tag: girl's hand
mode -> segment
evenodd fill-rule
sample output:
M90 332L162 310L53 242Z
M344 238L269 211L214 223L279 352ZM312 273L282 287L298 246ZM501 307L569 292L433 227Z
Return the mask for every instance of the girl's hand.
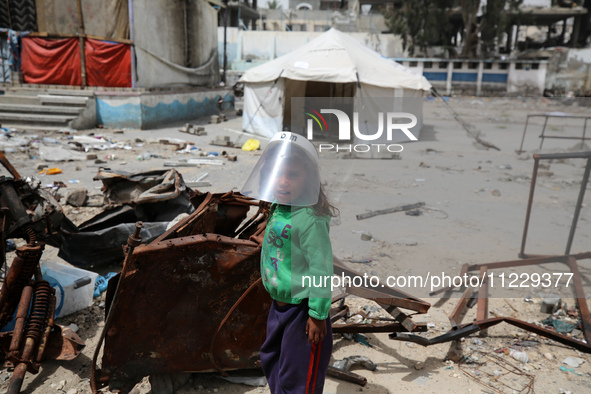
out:
M310 317L309 318L306 327L306 333L308 336L308 342L317 344L323 340L326 335L327 331L326 322L325 320L320 320Z

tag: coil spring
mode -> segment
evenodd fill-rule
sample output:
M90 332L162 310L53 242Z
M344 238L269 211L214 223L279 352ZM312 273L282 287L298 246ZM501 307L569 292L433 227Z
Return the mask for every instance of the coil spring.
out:
M47 322L52 293L52 289L47 281L39 281L35 283L34 295L31 314L27 323L26 330L26 338L32 338L36 341L39 341L42 335Z
M20 262L21 268L17 278L14 281L10 289L10 293L8 296L7 304L16 306L20 299L22 291L26 285L28 285L35 271L42 254L42 248L38 247L33 247L27 245L23 248L17 249L17 255L22 261Z
M36 241L36 234L34 230L30 227L26 227L25 231L28 237L28 243L30 244L34 244Z

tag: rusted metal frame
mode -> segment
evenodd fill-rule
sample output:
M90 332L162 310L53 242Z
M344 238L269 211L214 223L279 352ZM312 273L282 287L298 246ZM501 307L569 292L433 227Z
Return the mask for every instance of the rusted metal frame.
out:
M536 183L539 165L539 158L534 157L534 164L531 183L530 186L530 191L528 199L528 203L526 211L526 215L523 233L522 238L521 248L518 257L523 258L525 254L525 247L528 231L529 226L532 207L534 194Z
M6 169L13 177L16 180L21 178L21 176L19 173L12 165L2 151L0 151L0 161L2 164Z
M591 118L591 116L585 115L576 115L556 116L545 114L535 114L527 116L529 121L529 117L545 117L545 120L542 132L539 137L541 139L539 149L542 150L543 143L545 138L564 139L581 139L583 142L585 139L585 132L587 120ZM581 138L577 137L561 136L546 136L545 132L547 124L549 118L553 118L558 117L564 119L584 119L583 133ZM522 152L523 140L525 136L526 128L524 132L522 139L522 143L519 152L520 153ZM526 122L526 127L527 129L527 120Z
M166 239L172 235L177 233L178 230L182 228L196 220L205 213L205 208L210 204L213 197L212 193L207 193L206 197L200 205L196 209L186 220L182 220L177 223L172 227L159 236L154 242L160 242Z
M426 313L431 305L429 304L409 299L390 296L375 290L358 287L351 287L346 289L349 294L364 298L373 300L385 309L391 306L407 309L421 313Z
M260 206L260 201L250 197L231 191L221 195L219 198L220 201L228 203L236 203L244 205Z
M533 154L534 166L530 188L530 193L528 199L528 204L522 239L521 249L519 253L519 258L524 258L528 255L525 254L525 247L531 213L533 202L533 200L540 160L567 159L587 159L587 163L585 169L577 203L575 206L575 213L572 221L566 248L565 254L570 254L570 252L578 219L589 177L591 169L591 151L589 152L559 153L551 154Z
M489 270L494 269L506 268L515 267L519 267L544 264L549 263L562 263L567 264L568 256L561 255L552 256L532 258L527 259L506 261L499 262L485 263ZM591 258L591 252L581 253L573 256L576 258L583 259ZM469 271L473 271L480 270L480 267L484 264L473 264L469 266Z
M367 379L364 377L355 373L347 371L343 371L331 366L329 366L327 371L327 375L346 381L354 383L363 386L367 385Z
M249 240L239 239L211 233L200 235L194 235L164 240L159 242L155 240L151 243L147 245L140 245L136 247L135 253L138 257L144 254L148 254L163 249L168 249L175 246L184 246L187 242L198 243L204 243L211 242L222 243L234 246L259 247L260 244Z
M548 120L548 116L545 116L545 120L541 135L540 134L541 141L539 149L541 150L542 148L543 143L544 139L544 135Z
M457 287L452 286L448 287L445 287L429 293L430 296L435 296L439 294L454 290ZM463 264L460 273L460 277L465 277L463 276L467 274L469 265L467 264ZM461 290L464 286L461 286L460 289Z
M254 288L262 284L262 278L259 278L246 289L240 297L229 310L226 315L222 320L216 330L212 338L211 343L209 350L209 357L211 362L215 369L222 374L222 376L226 377L229 375L216 363L214 355L214 348L216 341L218 335L224 325L238 306Z
M440 336L431 339L405 332L392 333L389 337L391 339L411 342L426 346L452 341L468 336L478 331L487 329L500 323L504 322L525 330L555 341L586 353L591 353L591 345L563 335L545 328L534 325L518 319L507 317L497 317L487 319L483 321L478 321L461 325L457 330L452 330Z
M366 324L360 323L336 324L332 325L333 333L381 333L404 332L409 331L401 323L395 322L389 323L372 323ZM416 323L415 328L413 332L427 332L428 330L426 323Z
M518 319L507 317L497 317L493 318L490 318L483 321L478 321L465 324L459 328L463 328L471 326L475 326L479 329L484 329L489 328L502 322L505 322L522 329L539 335L553 340L560 343L574 348L582 352L591 353L591 345L563 335L547 329Z
M584 200L585 193L589 179L590 174L591 170L591 156L587 159L587 163L585 169L577 202L575 206L575 211L573 216L573 220L571 226L565 252L566 255L569 255L573 241L580 213L581 208Z
M385 285L382 287L378 284L379 290L369 289L353 286L345 288L347 293L365 298L375 298L378 304L384 304L381 306L394 306L415 311L419 313L427 313L431 305L428 303L414 297L397 289L392 288ZM358 276L363 277L363 274L351 270L343 266L342 263L338 258L334 257L333 259L335 276L342 275L353 278L353 277Z
M10 353L18 352L21 346L22 341L25 331L25 326L27 315L28 317L29 307L32 299L33 291L33 287L29 285L24 287L21 298L19 304L12 339L9 350Z
M480 287L478 293L477 316L477 321L485 320L488 316L488 286L487 267L488 266L484 265L480 267L479 277L480 275ZM485 337L487 336L487 330L480 330L480 336Z
M570 268L573 275L573 280L576 298L581 318L584 337L587 343L587 344L591 344L591 317L587 303L586 296L584 291L580 273L578 267L577 260L573 257L569 257L568 262Z
M104 382L97 379L97 369L96 367L99 354L107 332L110 325L114 310L116 310L120 284L127 273L130 258L133 253L135 248L141 244L141 230L143 226L143 222L137 222L136 225L135 233L129 235L127 248L125 257L120 275L120 279L117 286L110 310L105 320L105 324L94 353L92 362L90 383L91 389L94 394L98 393L99 385Z
M413 322L412 319L405 314L398 308L394 308L394 310L390 313L394 318L397 321L405 327L407 331L411 332L415 331L417 327L416 323Z
M345 305L342 309L338 310L337 308L332 308L330 312L331 319L331 323L334 323L342 318L346 317L349 311L349 307Z
M470 299L472 298L474 291L471 287L466 287L463 294L461 298L448 318L450 322L453 329L455 330L459 325L461 317Z
M591 344L591 316L588 308L579 270L576 257L591 258L591 252L586 252L570 256L553 256L523 260L512 261L493 263L489 263L481 265L470 265L469 270L479 270L481 279L483 284L479 292L477 318L476 322L458 326L458 319L462 312L465 308L468 301L468 294L472 289L467 287L461 300L457 304L449 318L453 329L465 327L472 324L476 324L483 330L491 326L499 323L505 321L511 324L576 348L591 353L591 345L581 345L579 341L560 335L556 333L516 319L505 317L500 317L491 319L487 319L486 314L488 308L486 300L483 288L488 289L487 276L488 269L543 264L541 263L563 262L569 266L573 275L573 279L575 287L575 293L583 325L583 332L586 342Z
M460 327L456 330L451 330L444 334L433 338L427 338L409 333L405 332L396 332L389 335L390 339L416 343L425 346L443 343L455 340L468 336L480 330L477 324L470 324Z
M343 303L345 299L348 294L346 293L342 293L332 298L331 303L332 304L338 303L338 306L330 309L329 314L331 317L331 323L334 323L342 318L346 317L349 311L349 307Z
M523 153L524 151L522 150L524 142L526 132L529 121L529 119L531 116L532 115L528 115L526 119L526 122L522 136L522 138L519 150L516 152L519 154Z

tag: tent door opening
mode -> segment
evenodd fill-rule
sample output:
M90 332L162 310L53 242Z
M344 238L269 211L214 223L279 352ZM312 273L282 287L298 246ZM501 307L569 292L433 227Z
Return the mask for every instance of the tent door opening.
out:
M303 81L288 79L286 77L284 89L283 122L283 130L288 130L299 134L306 135L306 130L295 127L292 125L305 125L304 112L303 108L300 109L292 108L292 97L319 98L330 98L334 100L331 107L342 109L352 114L353 109L353 100L348 100L344 105L342 98L354 98L358 87L355 82L347 83L337 83L314 81ZM324 134L314 129L314 140L338 141L338 122L335 116L330 115L325 117L329 132ZM351 108L346 108L348 104Z

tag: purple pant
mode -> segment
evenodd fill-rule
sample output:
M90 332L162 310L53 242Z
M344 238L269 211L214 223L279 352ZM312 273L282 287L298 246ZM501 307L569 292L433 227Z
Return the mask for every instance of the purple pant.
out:
M268 317L266 339L261 348L260 356L262 366L272 394L300 394L309 393L322 394L326 375L332 351L333 339L330 318L327 318L327 334L322 342L316 345L308 343L308 337L306 333L306 326L308 318L308 303L304 301L298 305L291 305L279 306L273 300Z

